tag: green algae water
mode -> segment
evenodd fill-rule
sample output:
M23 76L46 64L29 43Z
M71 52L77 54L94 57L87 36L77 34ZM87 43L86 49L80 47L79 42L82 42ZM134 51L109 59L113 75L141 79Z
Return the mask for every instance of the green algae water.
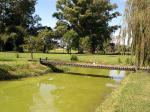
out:
M115 77L111 75L118 73L113 71L111 71L94 69L70 68L66 68L67 72L68 73L50 73L43 76L36 77L23 79L14 81L4 81L0 82L0 112L94 112L95 110L104 100L111 92L114 87L109 85L114 85L118 84L118 79L117 82L112 78L109 77Z

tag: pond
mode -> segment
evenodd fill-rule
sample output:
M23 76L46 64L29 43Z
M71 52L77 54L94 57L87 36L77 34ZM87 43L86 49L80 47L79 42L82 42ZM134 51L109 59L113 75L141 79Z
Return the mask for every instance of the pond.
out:
M114 88L118 86L120 82L125 75L124 71L112 71L93 69L79 68L73 67L75 68L65 68L67 72L63 73L50 73L43 76L36 77L23 79L14 81L4 81L0 82L0 112L94 112L95 110L104 100L111 92Z

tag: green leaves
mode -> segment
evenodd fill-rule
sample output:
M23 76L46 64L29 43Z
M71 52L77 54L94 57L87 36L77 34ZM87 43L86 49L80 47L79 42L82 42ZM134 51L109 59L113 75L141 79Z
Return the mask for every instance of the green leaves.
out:
M70 50L71 53L71 48L74 47L76 42L75 41L76 41L77 38L78 38L78 34L74 30L70 30L65 33L64 36L63 36L64 38L63 39L65 43L67 48L67 50ZM75 42L75 43L74 43Z
M124 30L126 31L125 34L126 32L125 38L127 34L130 41L131 38L132 40L132 54L136 56L136 63L138 66L149 65L150 65L150 32L150 13L150 4L149 0L128 0L126 9L126 13L125 17L126 21L126 25Z
M40 17L37 15L33 16L33 15L35 11L35 5L37 0L0 0L0 35L6 34L10 36L10 34L16 33L17 35L15 41L16 42L12 42L12 39L7 39L7 38L4 40L8 40L7 45L3 48L0 46L3 50L12 50L9 48L15 49L18 51L24 52L23 51L23 49L19 46L22 46L24 43L24 37L25 37L31 33L30 31L31 31L30 29L34 27L39 25L38 21L40 21ZM16 49L15 47L16 47L18 48ZM14 48L12 48L13 46Z
M67 31L64 35L64 39L66 43L67 41L67 43L70 47L71 45L72 44L74 39L78 37L78 35L74 30L71 30Z
M57 3L56 8L57 6L57 11L54 15L59 21L57 22L62 22L67 23L67 29L69 33L64 34L65 38L68 35L72 35L70 31L71 30L73 30L78 34L77 41L73 41L73 43L78 44L76 47L79 51L80 42L79 42L81 37L89 37L92 45L91 46L94 51L92 52L94 53L96 48L101 44L103 43L105 39L110 39L110 36L113 31L116 30L116 27L112 27L108 24L111 20L119 15L119 13L117 12L111 12L118 7L114 4L111 4L109 0L58 0ZM57 24L57 27L58 29L60 25L62 28L62 25Z

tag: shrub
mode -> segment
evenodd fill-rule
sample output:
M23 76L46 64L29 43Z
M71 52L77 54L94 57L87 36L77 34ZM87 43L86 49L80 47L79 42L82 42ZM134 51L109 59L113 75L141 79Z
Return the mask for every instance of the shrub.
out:
M119 58L118 57L118 62L119 64L122 63L121 59Z
M131 66L135 65L135 63L133 59L131 57L130 61L130 65L133 65Z
M132 61L128 58L126 58L125 62L126 64L130 64L130 61Z
M16 56L16 58L20 58L19 53L17 53Z
M73 61L78 61L78 57L75 55L71 55L71 56L70 60Z
M125 59L126 64L134 66L132 65L135 65L135 63L133 59L131 58L126 58L126 61Z

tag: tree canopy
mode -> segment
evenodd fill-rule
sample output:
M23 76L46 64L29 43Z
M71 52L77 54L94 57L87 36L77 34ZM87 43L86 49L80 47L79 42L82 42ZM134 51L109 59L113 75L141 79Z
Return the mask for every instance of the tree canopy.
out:
M127 4L125 17L126 21L126 25L125 29L126 33L126 37L129 37L127 38L132 39L132 54L135 55L137 64L138 66L149 65L150 65L150 1L148 0L128 0Z
M29 33L31 28L35 27L40 19L38 15L33 16L33 15L35 11L35 5L37 0L0 0L0 43L4 43L0 45L1 50L13 50L16 46L16 50L19 51L23 51L23 49L21 45L24 43L24 37ZM6 37L4 41L2 35L7 35L8 38L7 38ZM11 34L12 36L15 32L15 38L12 37ZM7 40L6 42L6 38ZM2 46L3 45L5 46Z
M57 27L63 26L67 27L67 30L73 29L74 31L78 33L78 45L76 46L79 52L80 50L80 39L82 38L89 37L91 42L90 43L90 48L92 53L95 53L96 49L103 49L103 42L106 40L110 39L112 32L116 30L118 26L109 26L109 22L114 18L118 16L119 16L119 12L112 11L117 8L117 5L115 4L111 4L110 0L58 0L56 5L57 11L57 12L52 15L58 19L58 23L64 23L62 24L57 24Z

